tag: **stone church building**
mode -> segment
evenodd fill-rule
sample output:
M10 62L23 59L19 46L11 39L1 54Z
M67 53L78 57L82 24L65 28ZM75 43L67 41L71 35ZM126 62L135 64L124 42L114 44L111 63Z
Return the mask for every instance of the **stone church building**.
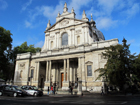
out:
M75 88L79 88L77 87L81 85L82 92L87 90L87 91L91 90L94 92L100 92L102 85L103 87L103 83L102 79L98 80L96 80L97 77L99 73L94 71L99 68L103 68L106 63L107 59L103 59L102 52L104 52L104 47L109 47L110 45L114 45L118 44L118 39L105 40L104 36L101 31L100 31L96 28L96 24L94 20L92 18L92 14L90 21L86 16L85 11L83 11L83 13L81 17L83 19L76 19L75 16L76 15L73 8L72 8L70 13L69 14L66 2L64 5L63 12L61 15L59 12L56 18L56 23L51 26L50 21L48 22L47 27L44 33L45 33L45 38L44 45L41 50L41 52L33 53L26 53L18 54L16 60L16 65L14 79L14 84L17 85L33 85L38 87L41 88L47 89L48 86L54 85L63 90L65 90L69 89L69 86L73 86Z

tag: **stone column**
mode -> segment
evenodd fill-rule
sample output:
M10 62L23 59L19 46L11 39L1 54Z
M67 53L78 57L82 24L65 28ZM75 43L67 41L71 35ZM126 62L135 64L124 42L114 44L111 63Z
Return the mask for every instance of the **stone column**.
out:
M39 78L39 74L40 62L37 62L37 73L36 80L37 82Z
M66 59L64 59L64 81L66 81Z
M81 38L81 43L84 44L85 42L85 40L84 35L85 37L84 31L84 27L82 27L82 37L84 38Z
M70 30L71 33L70 36L71 37L70 40L71 38L70 42L71 40L70 45L72 45L72 30Z
M62 90L68 90L69 89L69 85L67 84L70 83L66 81L66 59L64 59L64 78Z
M82 80L82 76L81 67L81 58L79 56L78 61L78 74L77 72L78 76L78 80Z
M48 88L49 85L50 87L49 75L50 71L49 70L49 61L46 61L46 79L44 87L44 90L47 90Z
M55 35L55 48L57 48L57 32Z
M87 41L87 31L86 27L84 27L85 31L85 43L89 43Z
M63 38L59 37L59 47L60 49L62 44L60 43L62 43L61 39Z
M67 59L67 80L69 83L69 76L70 72L69 63L69 59Z
M40 62L35 62L36 64L34 76L34 80L32 84L32 85L36 85L34 86L38 87L38 85L39 74Z
M82 74L81 61L81 57L79 57L78 60L78 93L76 94L82 94Z
M87 43L89 43L89 36L88 27L86 27L86 31L87 35L86 34L87 39Z
M75 38L74 29L73 32L73 45L75 45Z
M52 79L51 74L51 61L48 63L50 63L49 66L49 81L51 82Z
M47 49L49 49L49 36L47 36Z
M85 57L82 57L81 60L82 72L81 71L82 75L82 90L86 91L87 90L86 87L86 79L85 66Z
M48 71L49 73L48 68L48 61L46 61L46 81L48 81Z

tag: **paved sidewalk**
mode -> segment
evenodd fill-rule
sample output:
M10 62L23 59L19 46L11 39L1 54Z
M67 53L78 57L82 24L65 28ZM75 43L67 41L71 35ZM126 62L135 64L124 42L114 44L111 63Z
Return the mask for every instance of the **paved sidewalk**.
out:
M80 97L80 95L76 95L64 94L57 94L53 95L55 94L51 94L46 96L53 97Z
M91 97L94 96L92 97L96 96L100 96L102 95L99 93L95 93L83 94L83 96L82 95L78 95L74 94L73 95L69 94L54 94L56 95L52 94L49 95L46 93L43 94L46 95L50 97ZM101 96L138 96L140 97L140 93L133 94L131 93L124 94L122 93L108 93L110 94L105 94Z

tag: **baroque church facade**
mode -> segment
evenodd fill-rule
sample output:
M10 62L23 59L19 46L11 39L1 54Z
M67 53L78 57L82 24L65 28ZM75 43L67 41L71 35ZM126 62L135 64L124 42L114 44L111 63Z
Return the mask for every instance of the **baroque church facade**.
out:
M41 50L41 52L33 53L26 53L18 54L16 60L16 65L14 79L14 84L17 85L32 85L45 89L46 91L48 86L54 85L63 90L68 90L70 85L71 86L75 87L73 88L78 88L81 83L81 87L82 91L87 91L91 90L94 92L100 92L101 88L103 85L102 79L96 80L96 79L99 74L100 73L94 71L99 68L103 68L106 63L107 59L103 59L102 52L104 52L104 47L109 47L110 45L114 45L118 44L118 39L105 40L104 36L101 31L100 31L96 28L96 24L91 15L91 19L89 22L89 20L86 16L85 11L83 11L82 18L83 19L75 19L75 14L73 7L70 14L68 11L67 5L65 2L64 6L62 14L58 13L58 15L56 18L56 22L55 24L51 26L50 21L48 22L47 27L44 33L45 33L45 38L44 45Z

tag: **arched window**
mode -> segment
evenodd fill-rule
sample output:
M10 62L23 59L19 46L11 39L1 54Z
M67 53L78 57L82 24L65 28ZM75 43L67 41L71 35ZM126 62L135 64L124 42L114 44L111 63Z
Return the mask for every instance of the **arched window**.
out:
M68 35L69 34L65 33L62 35L62 47L64 45L68 45Z
M78 36L77 39L77 44L80 44L80 36Z

